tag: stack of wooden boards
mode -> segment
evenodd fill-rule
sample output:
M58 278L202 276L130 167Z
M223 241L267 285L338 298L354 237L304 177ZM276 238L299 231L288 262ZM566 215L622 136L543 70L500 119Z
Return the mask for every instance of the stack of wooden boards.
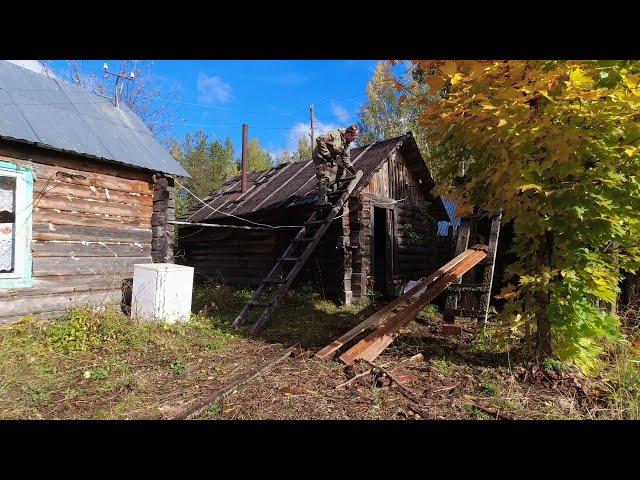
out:
M466 250L416 285L412 289L377 312L321 350L315 354L317 358L326 358L367 329L376 325L382 321L378 328L348 350L339 357L341 361L348 365L352 364L357 360L373 361L393 340L401 329L412 321L428 303L432 301L450 285L458 280L469 270L486 258L488 249L486 245L477 244Z

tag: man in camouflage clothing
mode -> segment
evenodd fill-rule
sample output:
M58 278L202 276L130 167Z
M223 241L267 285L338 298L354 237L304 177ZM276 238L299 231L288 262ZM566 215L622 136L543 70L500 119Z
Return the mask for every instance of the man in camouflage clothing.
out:
M349 144L353 141L357 139L359 132L358 126L354 124L348 127L344 130L339 129L333 130L317 138L312 157L316 168L316 176L318 180L317 208L322 209L331 205L327 199L327 191L329 184L339 179L343 178L345 169L349 171L351 174L355 174L351 163L350 156Z

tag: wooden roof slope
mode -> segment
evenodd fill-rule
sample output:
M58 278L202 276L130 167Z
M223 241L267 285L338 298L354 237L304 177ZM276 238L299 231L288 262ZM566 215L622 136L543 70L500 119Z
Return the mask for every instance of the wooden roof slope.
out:
M310 204L315 201L316 180L313 162L309 160L304 162L287 163L276 166L266 171L249 173L248 178L250 187L243 195L241 191L241 178L238 176L228 181L217 190L203 200L208 206L199 204L188 211L180 220L196 222L225 218L229 214L242 216L274 208L284 208L296 205ZM418 148L413 136L410 132L404 135L373 144L362 157L357 158L367 147L367 145L352 149L351 155L355 170L363 170L363 177L353 193L354 196L365 186L382 166L391 153L397 150L401 151L407 166L421 182L420 187L427 197L434 200L430 212L436 220L450 220L441 199L433 197L430 193L435 184Z

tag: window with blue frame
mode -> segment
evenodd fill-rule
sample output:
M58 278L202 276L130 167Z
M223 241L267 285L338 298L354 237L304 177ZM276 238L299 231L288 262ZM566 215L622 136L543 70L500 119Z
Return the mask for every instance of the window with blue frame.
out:
M33 178L31 171L24 167L0 161L0 288L10 288L32 286L31 250L32 220Z

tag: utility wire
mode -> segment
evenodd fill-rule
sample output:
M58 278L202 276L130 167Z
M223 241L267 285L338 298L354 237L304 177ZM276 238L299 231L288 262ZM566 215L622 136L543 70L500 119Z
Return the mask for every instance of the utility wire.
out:
M224 212L210 205L201 199L185 186L182 184L174 177L175 184L177 184L191 195L203 205L218 213L259 226L260 227L264 227L268 229L291 228L303 228L305 225L279 225L275 226L256 222ZM240 226L210 224L210 226L233 228L237 228ZM172 222L179 224L192 224L205 226L201 223L187 222ZM345 215L344 211L341 215L335 217L334 220L341 218ZM239 227L241 228L252 229L252 227Z
M244 218L240 217L234 215L220 210L212 206L205 202L192 192L187 187L182 184L176 179L174 178L175 183L176 183L191 195L202 204L215 212L252 224L259 226L273 229L284 228L301 228L305 225L298 225L294 226L292 225L274 226L257 222L254 222Z

